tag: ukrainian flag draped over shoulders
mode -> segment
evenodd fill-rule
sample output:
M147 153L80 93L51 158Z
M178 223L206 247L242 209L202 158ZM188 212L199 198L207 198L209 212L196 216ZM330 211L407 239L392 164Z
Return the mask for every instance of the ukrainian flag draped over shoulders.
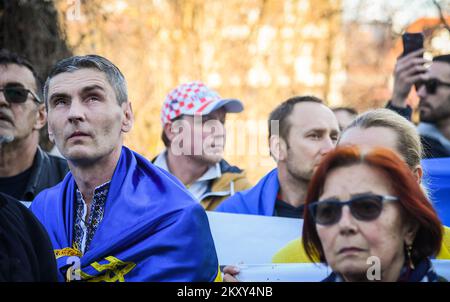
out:
M45 227L51 239L57 260L60 280L66 280L66 273L76 274L84 280L93 281L214 281L218 273L218 261L206 214L203 209L191 196L177 179L168 173L154 166L143 157L123 146L122 152L113 176L105 205L104 216L91 242L89 250L83 255L73 245L74 204L76 183L70 172L59 185L42 192L33 201L31 209ZM66 272L72 264L76 264L77 256L80 256L79 266L82 271Z

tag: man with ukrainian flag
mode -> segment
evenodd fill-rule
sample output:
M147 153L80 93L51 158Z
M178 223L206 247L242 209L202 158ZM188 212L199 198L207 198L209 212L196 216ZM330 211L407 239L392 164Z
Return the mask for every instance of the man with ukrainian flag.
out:
M206 214L203 209L184 188L182 184L168 173L154 166L142 156L123 146L123 135L131 130L133 122L133 113L128 99L125 79L119 69L107 59L96 55L70 57L58 62L50 73L44 88L44 96L48 114L49 135L68 162L70 171L60 184L42 192L33 201L31 209L45 227L52 242L57 261L59 280L116 281L214 281L218 275L218 261Z

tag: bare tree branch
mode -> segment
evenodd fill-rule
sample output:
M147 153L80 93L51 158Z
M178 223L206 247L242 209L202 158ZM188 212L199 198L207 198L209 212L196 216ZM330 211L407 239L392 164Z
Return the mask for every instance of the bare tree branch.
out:
M445 15L444 17L443 11L441 6L438 2L437 0L432 0L433 3L436 7L439 13L440 19L446 29L450 32L450 27L446 20Z

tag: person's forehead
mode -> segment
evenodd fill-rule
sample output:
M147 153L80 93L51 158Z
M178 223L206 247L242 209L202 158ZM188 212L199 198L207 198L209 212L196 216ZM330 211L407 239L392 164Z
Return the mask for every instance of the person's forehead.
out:
M351 119L355 116L351 114L348 111L344 110L336 110L338 111L334 111L334 113L338 119L344 118L345 119Z
M320 199L328 197L340 195L340 194L347 195L345 198L349 198L349 195L354 194L371 192L380 194L384 194L391 189L388 181L379 169L361 163L348 166L336 168L329 172L324 183L324 189Z
M50 80L49 85L49 95L56 93L66 93L74 91L75 92L79 91L86 87L95 86L99 86L105 89L112 89L104 73L98 70L90 68L83 68L73 71L60 73L55 76Z
M337 130L339 129L338 125L337 120L333 112L329 108L322 104L311 102L305 102L296 104L292 113L289 118L291 125L298 129L303 131L307 131L311 129L326 129Z
M36 89L36 84L35 79L32 72L27 67L14 64L9 64L5 65L0 65L0 86L3 86L8 83L20 83L28 89L32 88Z
M348 145L358 145L372 147L377 147L377 146L390 148L391 149L397 150L397 146L396 144L397 138L396 134L393 130L386 127L372 127L366 128L355 127L348 129L341 134L341 137L338 143L339 146Z
M437 78L444 81L450 81L450 64L448 63L436 61L432 63L429 69L429 73L430 77L435 78Z

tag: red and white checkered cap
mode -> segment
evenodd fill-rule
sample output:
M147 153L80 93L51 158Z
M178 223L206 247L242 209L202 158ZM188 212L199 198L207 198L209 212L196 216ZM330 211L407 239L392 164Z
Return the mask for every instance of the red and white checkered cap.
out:
M222 107L226 108L226 112L237 113L243 111L243 106L242 102L236 99L221 99L218 93L208 87L201 82L196 81L179 85L168 94L163 104L161 115L161 120L163 125L171 121L181 115L206 115Z

